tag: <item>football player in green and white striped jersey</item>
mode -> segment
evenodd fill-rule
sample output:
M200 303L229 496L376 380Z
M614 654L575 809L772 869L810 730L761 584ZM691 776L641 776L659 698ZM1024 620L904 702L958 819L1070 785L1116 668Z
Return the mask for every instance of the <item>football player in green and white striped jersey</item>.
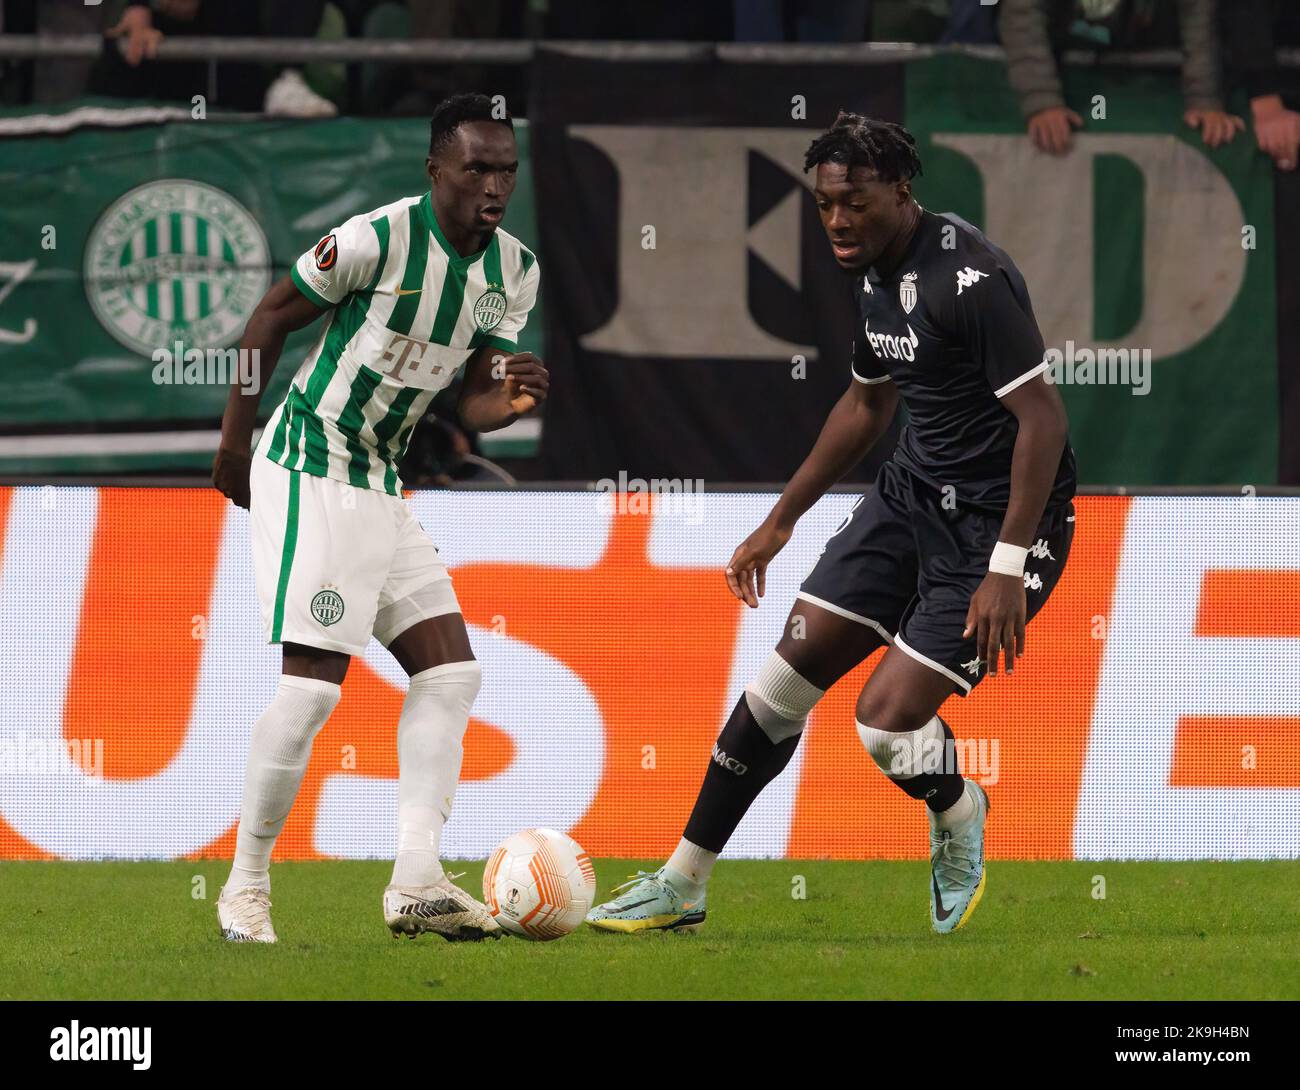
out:
M512 120L484 95L457 95L440 104L432 118L427 192L348 219L298 258L289 275L272 286L249 321L239 349L259 354L259 394L269 380L288 334L327 314L326 324L250 455L258 397L232 386L213 475L215 485L239 506L249 507L257 587L267 639L284 646L280 689L253 729L232 873L217 903L221 931L228 940L274 942L269 896L269 856L306 770L313 739L337 704L350 657L363 652L372 634L392 652L411 679L399 721L398 851L391 883L383 895L384 918L394 935L432 931L454 940L499 937L500 930L483 905L450 882L439 863L438 845L460 774L461 741L481 678L451 581L434 545L403 501L397 467L413 430L437 392L465 368L458 415L467 428L481 432L504 427L546 399L549 377L541 361L515 346L536 297L540 269L532 252L498 226L514 187L518 165Z

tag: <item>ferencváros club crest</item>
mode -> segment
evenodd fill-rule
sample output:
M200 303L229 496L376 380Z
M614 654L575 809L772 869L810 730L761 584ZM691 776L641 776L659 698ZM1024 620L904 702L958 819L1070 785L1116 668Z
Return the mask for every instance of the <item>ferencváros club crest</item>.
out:
M145 356L179 341L201 348L224 348L237 338L270 283L270 255L266 236L250 212L225 192L207 184L184 179L163 179L135 187L110 205L90 231L85 250L84 273L87 298L102 326L122 345Z
M911 272L904 275L899 286L899 298L905 312L910 314L916 304L917 294L915 283L917 276L917 272Z
M344 613L344 603L342 598L335 588L327 586L314 595L310 604L311 611L315 619L323 626L327 627L336 623L341 619Z
M479 329L486 333L496 327L503 319L507 308L507 301L502 285L489 284L486 290L474 304L473 315Z

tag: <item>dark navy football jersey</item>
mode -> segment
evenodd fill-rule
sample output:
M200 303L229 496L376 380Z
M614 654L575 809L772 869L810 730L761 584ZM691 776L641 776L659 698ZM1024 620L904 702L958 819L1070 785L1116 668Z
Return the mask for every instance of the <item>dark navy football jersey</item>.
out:
M854 379L865 384L893 380L910 416L893 456L894 462L938 489L953 486L957 503L1004 511L1009 500L1011 460L1019 423L999 399L1047 370L1044 347L1023 277L1007 254L987 240L980 231L956 215L924 211L906 255L890 276L881 278L874 268L854 279L860 318L855 332L851 368ZM1069 501L1074 496L1076 480L1074 456L1068 442L1061 457L1048 507Z

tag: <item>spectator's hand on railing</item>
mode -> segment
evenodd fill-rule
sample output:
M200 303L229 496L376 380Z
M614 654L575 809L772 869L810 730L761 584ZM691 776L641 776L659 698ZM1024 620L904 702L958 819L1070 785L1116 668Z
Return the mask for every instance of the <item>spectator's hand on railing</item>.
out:
M157 46L164 35L152 25L152 14L148 5L134 4L126 8L119 22L105 33L108 38L123 38L122 52L126 63L132 67L138 66L143 59L152 59L156 58Z
M1256 97L1250 103L1256 138L1259 148L1271 157L1280 171L1295 171L1300 154L1300 114L1285 107L1279 94Z
M1082 128L1083 122L1079 115L1065 106L1056 106L1041 110L1031 116L1028 122L1028 133L1032 141L1040 150L1056 155L1063 155L1073 146L1073 128Z
M1231 142L1237 131L1245 130L1245 123L1241 118L1219 110L1209 110L1189 109L1184 114L1184 121L1190 126L1199 130L1206 145L1212 149Z

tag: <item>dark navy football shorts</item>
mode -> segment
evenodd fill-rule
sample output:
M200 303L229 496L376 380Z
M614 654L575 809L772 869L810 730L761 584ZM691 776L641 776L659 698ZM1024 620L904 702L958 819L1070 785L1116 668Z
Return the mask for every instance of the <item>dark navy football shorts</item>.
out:
M955 509L945 509L941 493L890 460L881 467L873 491L863 496L828 540L812 572L802 584L798 597L875 629L885 641L949 677L964 696L986 673L987 664L977 658L975 637L962 637L972 596L988 573L988 563L1003 522L1003 515L962 506L958 497ZM1074 505L1067 503L1049 507L1040 523L1024 569L1028 618L1032 618L1046 601L1064 569L1074 531Z

